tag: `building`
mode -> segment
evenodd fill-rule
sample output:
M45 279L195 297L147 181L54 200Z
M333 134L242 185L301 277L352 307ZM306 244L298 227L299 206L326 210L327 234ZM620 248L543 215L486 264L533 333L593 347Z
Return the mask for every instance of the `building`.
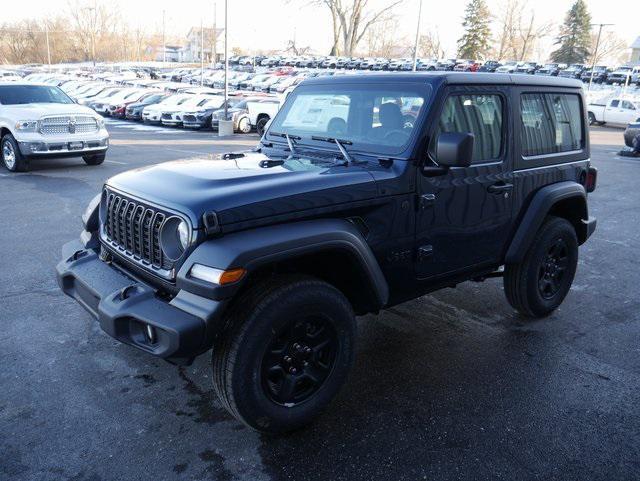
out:
M635 40L630 47L631 49L631 54L630 63L635 65L636 64L640 65L640 36Z
M181 57L179 61L184 62L200 62L202 53L205 62L217 61L221 58L223 44L222 37L224 29L220 28L215 29L215 36L213 28L208 28L192 27L187 34L187 40L185 45L181 50ZM202 40L204 40L204 44L202 46Z
M166 45L163 53L163 47L161 46L157 47L154 60L158 61L177 62L181 61L182 50L184 47L177 45Z

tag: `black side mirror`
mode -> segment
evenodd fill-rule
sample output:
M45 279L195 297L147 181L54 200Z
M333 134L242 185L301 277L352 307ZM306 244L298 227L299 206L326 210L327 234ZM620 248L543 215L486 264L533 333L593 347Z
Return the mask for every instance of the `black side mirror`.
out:
M439 166L448 167L467 167L471 164L473 156L474 140L474 136L472 133L460 132L448 132L439 134L436 149L436 161Z

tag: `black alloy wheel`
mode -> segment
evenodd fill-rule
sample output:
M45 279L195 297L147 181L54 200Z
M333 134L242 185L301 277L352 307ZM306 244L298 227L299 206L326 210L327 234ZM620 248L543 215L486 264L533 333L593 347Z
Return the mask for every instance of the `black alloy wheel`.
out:
M302 403L315 394L330 374L334 364L339 343L335 329L327 320L320 317L316 317L293 322L286 326L283 331L273 337L265 353L262 364L261 373L262 384L266 394L273 402L289 407Z
M564 239L558 238L548 251L545 257L539 267L538 282L538 286L541 296L545 299L552 299L558 293L563 282L563 277L569 264L569 256L567 243Z

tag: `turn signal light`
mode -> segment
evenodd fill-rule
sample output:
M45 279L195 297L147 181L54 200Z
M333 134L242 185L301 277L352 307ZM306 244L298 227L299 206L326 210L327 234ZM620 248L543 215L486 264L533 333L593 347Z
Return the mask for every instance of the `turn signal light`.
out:
M242 278L246 274L246 269L239 268L227 270L223 270L199 264L194 264L190 271L190 275L195 278L214 284L222 286L236 282Z

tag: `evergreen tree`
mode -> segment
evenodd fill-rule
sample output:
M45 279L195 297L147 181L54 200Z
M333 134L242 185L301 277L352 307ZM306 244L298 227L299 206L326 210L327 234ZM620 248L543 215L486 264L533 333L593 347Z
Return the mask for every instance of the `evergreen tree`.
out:
M490 25L490 14L487 6L484 0L470 0L465 10L463 25L465 32L458 41L458 57L475 60L484 58L488 53L490 49L491 32Z
M555 62L570 64L575 63L584 63L590 55L591 49L591 16L588 11L584 0L576 0L566 15L564 22L560 29L560 33L555 43L561 46L551 54L551 59Z

